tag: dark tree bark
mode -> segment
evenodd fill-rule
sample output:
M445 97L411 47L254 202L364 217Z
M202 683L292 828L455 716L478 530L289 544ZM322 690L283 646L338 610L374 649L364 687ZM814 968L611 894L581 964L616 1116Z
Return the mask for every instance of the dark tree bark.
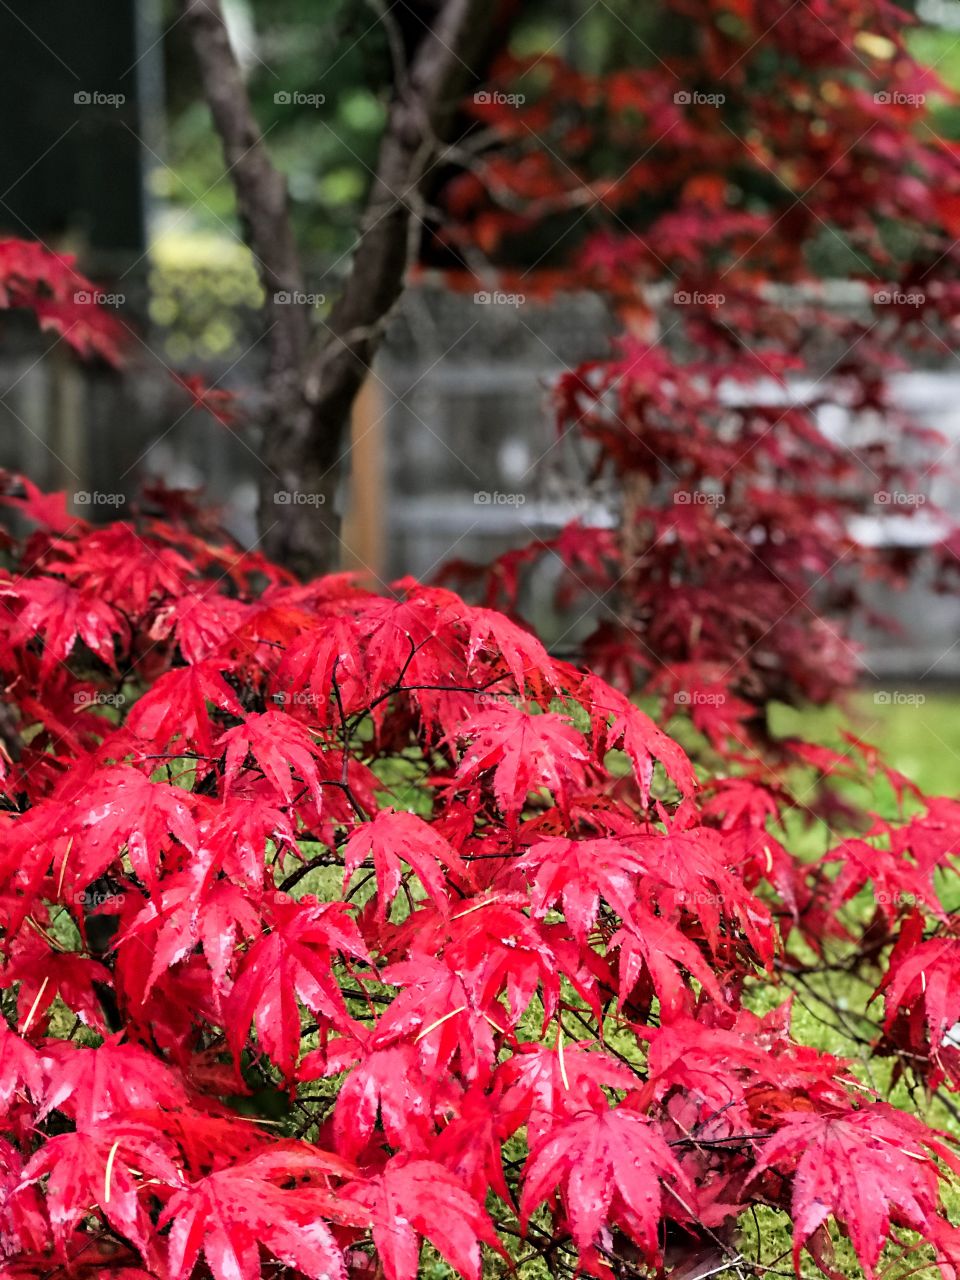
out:
M335 497L348 463L351 410L403 288L419 237L418 209L423 179L443 148L462 93L477 76L476 62L487 44L497 10L497 0L441 0L430 27L409 57L394 44L395 82L375 174L347 280L320 335L311 331L307 308L277 303L276 295L303 289L303 271L289 216L286 181L272 163L251 107L242 73L230 45L219 0L182 0L205 94L221 139L247 243L254 255L266 297L265 319L271 356L263 452L264 476L260 494L261 530L265 551L303 576L337 568L341 544ZM276 504L276 492L296 490L321 495L322 505Z

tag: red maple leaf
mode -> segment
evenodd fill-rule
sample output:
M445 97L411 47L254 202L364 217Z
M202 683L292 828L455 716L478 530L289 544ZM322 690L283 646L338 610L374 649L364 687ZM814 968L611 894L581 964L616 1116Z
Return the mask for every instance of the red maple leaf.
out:
M173 746L207 755L212 754L217 728L207 705L224 714L243 718L244 712L233 690L225 680L219 662L208 661L174 669L161 675L152 686L136 703L126 721L126 729L148 745L153 753L167 751Z
M292 717L272 710L247 716L244 723L228 730L220 736L215 745L225 749L224 789L228 792L235 784L248 756L252 758L279 799L290 805L308 789L318 807L321 802L320 778L318 771L319 750L309 732Z
M616 690L595 676L585 676L581 688L592 719L595 742L604 750L620 746L630 759L646 803L653 769L653 759L659 759L670 777L684 795L692 794L698 784L693 767L685 752L642 711Z
M884 994L886 1015L885 1024L888 1032L901 1009L917 1009L927 1029L930 1048L935 1054L946 1041L953 1050L957 1048L957 1025L960 1020L960 940L952 937L935 938L925 942L920 940L922 923L918 914L914 914L902 932L879 990Z
M28 1090L34 1099L42 1097L43 1083L42 1063L38 1052L33 1046L9 1030L5 1021L0 1020L0 1061L4 1065L0 1075L0 1112L5 1113L13 1097L21 1090Z
M27 476L20 476L17 481L24 492L24 496L6 493L0 494L0 503L13 507L21 512L36 524L57 534L76 532L86 528L86 521L70 512L67 505L67 495L65 491L44 493Z
M344 847L344 886L345 890L353 871L368 858L372 856L378 889L377 909L380 920L399 889L403 875L401 858L415 871L433 903L438 904L446 900L448 893L444 866L469 881L469 872L459 855L446 839L428 823L413 813L385 810L378 812L371 822L362 824L353 832Z
M39 633L45 638L41 673L48 676L55 663L62 662L70 655L78 638L112 670L116 665L116 645L118 638L125 641L128 636L128 625L120 613L94 591L77 588L56 578L24 578L16 582L0 582L0 596L17 602L18 633L22 638Z
M512 821L516 820L530 792L542 787L549 789L563 806L568 806L572 788L585 786L588 755L584 740L565 717L557 713L532 714L512 704L502 703L471 716L461 728L461 735L468 740L456 777L462 783L472 783L492 768L494 792L501 811Z
M113 1229L135 1245L148 1265L158 1262L153 1229L142 1185L146 1178L171 1187L181 1183L180 1171L162 1144L144 1136L102 1128L97 1132L76 1132L52 1136L25 1165L21 1187L27 1188L46 1178L45 1197L55 1242L62 1248L70 1231L95 1208Z
M201 1251L215 1280L261 1280L261 1246L265 1248L281 1263L314 1280L347 1280L343 1257L328 1224L311 1208L317 1197L298 1189L283 1190L276 1181L285 1171L294 1176L302 1173L308 1153L302 1152L299 1159L285 1159L282 1151L211 1173L170 1197L159 1222L170 1225L167 1265L172 1280L188 1280L195 1270ZM310 1173L348 1173L350 1167L330 1155L315 1150L310 1152Z
M794 1226L794 1263L799 1276L801 1248L831 1216L844 1228L868 1277L872 1276L892 1222L918 1231L925 1238L935 1240L939 1224L939 1173L933 1157L943 1158L956 1170L957 1162L936 1134L919 1120L879 1101L855 1111L783 1114L780 1127L765 1143L753 1177L773 1167L793 1175L791 1210Z
M367 952L346 903L322 903L307 899L297 902L274 902L270 931L251 944L240 965L235 983L224 1007L230 1046L237 1060L255 1019L259 1045L288 1079L293 1077L301 1041L301 1019L298 999L313 1013L348 1031L351 1023L332 965L336 952L367 961Z
M44 1024L46 1015L56 996L87 1025L102 1033L107 1031L94 983L110 984L113 976L104 965L92 959L52 949L35 934L31 934L29 944L19 950L6 971L8 980L19 982L17 1005L20 1031L25 1035L31 1028L35 1034Z
M187 1099L186 1090L176 1074L161 1061L137 1045L120 1043L117 1035L105 1040L98 1048L82 1048L67 1042L54 1042L45 1052L44 1067L49 1079L43 1093L42 1116L56 1109L71 1117L80 1131L98 1133L106 1120L121 1119L132 1112L184 1106Z
M498 1076L504 1087L502 1111L518 1124L526 1124L531 1149L563 1118L572 1118L585 1111L598 1112L607 1103L603 1087L631 1089L639 1083L633 1072L603 1052L587 1052L585 1046L574 1043L565 1046L561 1030L553 1049L544 1044L526 1044L498 1069Z
M469 670L479 668L484 675L488 674L488 665L495 670L501 663L511 675L516 691L522 698L529 682L533 696L542 697L545 689L558 689L557 664L552 660L539 639L498 612L482 608L475 608L468 611L470 631L466 657ZM480 654L486 655L486 662L482 665L476 662Z
M238 414L235 408L236 397L232 391L208 386L200 374L185 375L173 374L174 380L190 395L194 407L206 410L222 425L229 427L234 425L238 419Z
M521 1219L525 1227L535 1207L560 1187L572 1235L582 1256L590 1256L601 1227L616 1223L634 1242L652 1265L659 1257L658 1229L661 1215L661 1179L682 1187L685 1178L657 1126L644 1116L620 1107L569 1119L552 1128L531 1151L525 1167L521 1200Z
M384 1140L397 1149L423 1151L432 1126L435 1097L440 1082L424 1073L417 1045L411 1042L378 1044L378 1037L363 1037L359 1035L331 1037L326 1047L307 1055L300 1064L297 1077L303 1081L349 1072L339 1092L334 1117L334 1129L337 1150L347 1158L356 1159L371 1140L379 1117Z
M157 980L164 971L190 955L201 944L204 957L211 971L215 999L228 988L228 977L235 949L240 939L259 936L262 924L261 915L246 893L227 879L208 876L201 864L181 875L168 877L163 893L149 902L124 930L117 946L125 946L135 939L153 957L140 992L141 999L146 999Z
M468 1280L480 1280L480 1240L503 1252L487 1213L445 1167L431 1160L413 1159L401 1155L392 1157L381 1172L365 1181L349 1184L345 1190L347 1195L371 1210L373 1237L387 1280L415 1280L419 1273L420 1237L427 1237L447 1261Z

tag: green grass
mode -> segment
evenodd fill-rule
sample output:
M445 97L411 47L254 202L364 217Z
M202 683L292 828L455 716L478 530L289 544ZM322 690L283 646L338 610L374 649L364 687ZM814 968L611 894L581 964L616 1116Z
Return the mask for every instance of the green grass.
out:
M835 707L797 712L785 707L775 707L772 717L773 730L780 736L796 736L843 749L842 729L847 728L877 747L885 761L905 774L929 795L960 793L960 692L926 691L920 687L903 686L858 691L850 697L846 708Z

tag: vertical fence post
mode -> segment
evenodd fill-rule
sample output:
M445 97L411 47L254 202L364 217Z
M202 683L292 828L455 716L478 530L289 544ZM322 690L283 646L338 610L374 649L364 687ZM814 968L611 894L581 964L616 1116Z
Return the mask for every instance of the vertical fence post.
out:
M355 401L352 418L349 499L343 531L343 567L379 578L384 570L385 494L383 468L384 433L384 407L376 379L368 377Z

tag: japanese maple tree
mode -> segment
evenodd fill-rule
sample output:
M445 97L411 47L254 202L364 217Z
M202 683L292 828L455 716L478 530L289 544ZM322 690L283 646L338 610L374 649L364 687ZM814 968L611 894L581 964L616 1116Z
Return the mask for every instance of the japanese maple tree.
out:
M516 610L528 568L548 556L561 560L560 601L575 621L590 612L596 623L583 652L622 687L656 693L668 714L682 706L721 752L763 745L769 700L827 702L854 678L860 665L848 632L868 577L902 582L918 559L897 530L889 550L865 548L854 535L853 516L931 516L930 477L945 465L947 441L916 427L896 405L889 378L910 359L948 356L958 314L957 242L960 177L956 147L941 136L934 106L954 101L951 91L911 56L904 38L907 16L889 4L823 0L793 8L725 0L669 0L670 38L657 41L638 17L637 39L617 41L615 66L589 72L555 55L503 59L496 90L475 108L479 126L474 161L447 185L445 237L471 261L486 253L509 288L532 294L570 288L600 290L622 321L623 333L611 355L561 374L553 391L558 431L579 445L589 482L613 480L619 497L616 529L582 521L509 552L483 573L456 565L459 580L481 577L485 602ZM954 565L956 544L940 514L943 564ZM848 300L837 303L823 283L846 281Z

